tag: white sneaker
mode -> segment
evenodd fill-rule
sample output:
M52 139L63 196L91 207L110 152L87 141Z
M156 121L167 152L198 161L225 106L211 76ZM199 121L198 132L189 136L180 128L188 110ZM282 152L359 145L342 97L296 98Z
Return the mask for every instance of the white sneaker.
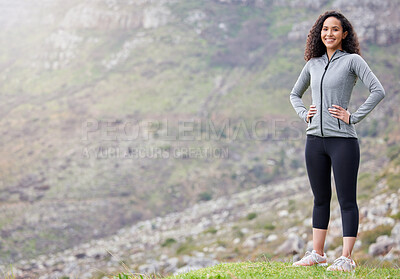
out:
M327 258L325 252L323 256L319 255L315 250L312 250L312 252L307 251L302 259L298 261L293 263L293 266L311 266L315 265L320 266L327 266Z
M337 258L332 265L327 268L328 271L337 271L354 272L356 267L356 266L355 262L351 259L344 256L340 256L342 257Z

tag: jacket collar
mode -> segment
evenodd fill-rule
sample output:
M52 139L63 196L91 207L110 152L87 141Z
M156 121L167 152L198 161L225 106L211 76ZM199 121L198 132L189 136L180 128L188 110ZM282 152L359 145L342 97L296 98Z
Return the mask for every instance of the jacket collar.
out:
M334 60L340 57L344 56L348 54L349 53L344 50L337 49L334 53L331 58L332 61L332 59ZM323 57L324 61L328 62L329 59L328 58L327 52L325 52L322 57Z

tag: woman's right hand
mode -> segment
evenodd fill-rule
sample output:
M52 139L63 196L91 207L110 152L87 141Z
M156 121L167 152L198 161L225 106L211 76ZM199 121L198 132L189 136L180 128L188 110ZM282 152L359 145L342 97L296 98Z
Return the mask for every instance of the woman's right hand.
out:
M308 110L307 117L307 123L309 123L309 119L315 115L317 111L316 106L317 105L310 105L310 109Z

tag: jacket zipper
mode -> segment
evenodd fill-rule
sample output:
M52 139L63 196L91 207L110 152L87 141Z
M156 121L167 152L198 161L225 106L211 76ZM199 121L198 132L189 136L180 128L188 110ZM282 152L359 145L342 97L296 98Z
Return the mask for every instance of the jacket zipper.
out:
M320 102L320 123L321 135L324 136L323 131L322 122L322 118L323 110L322 112L323 102L323 93L322 86L323 80L329 65L337 51L336 50L329 61L329 57L328 60L328 62L326 66L323 74L321 79L320 86L320 94L321 98Z

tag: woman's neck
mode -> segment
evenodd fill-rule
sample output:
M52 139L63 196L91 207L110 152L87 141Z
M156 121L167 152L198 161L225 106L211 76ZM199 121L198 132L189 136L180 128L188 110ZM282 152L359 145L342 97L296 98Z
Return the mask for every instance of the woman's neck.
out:
M328 56L328 60L330 60L332 56L335 52L337 50L342 50L341 46L340 48L334 49L326 49L326 52Z

